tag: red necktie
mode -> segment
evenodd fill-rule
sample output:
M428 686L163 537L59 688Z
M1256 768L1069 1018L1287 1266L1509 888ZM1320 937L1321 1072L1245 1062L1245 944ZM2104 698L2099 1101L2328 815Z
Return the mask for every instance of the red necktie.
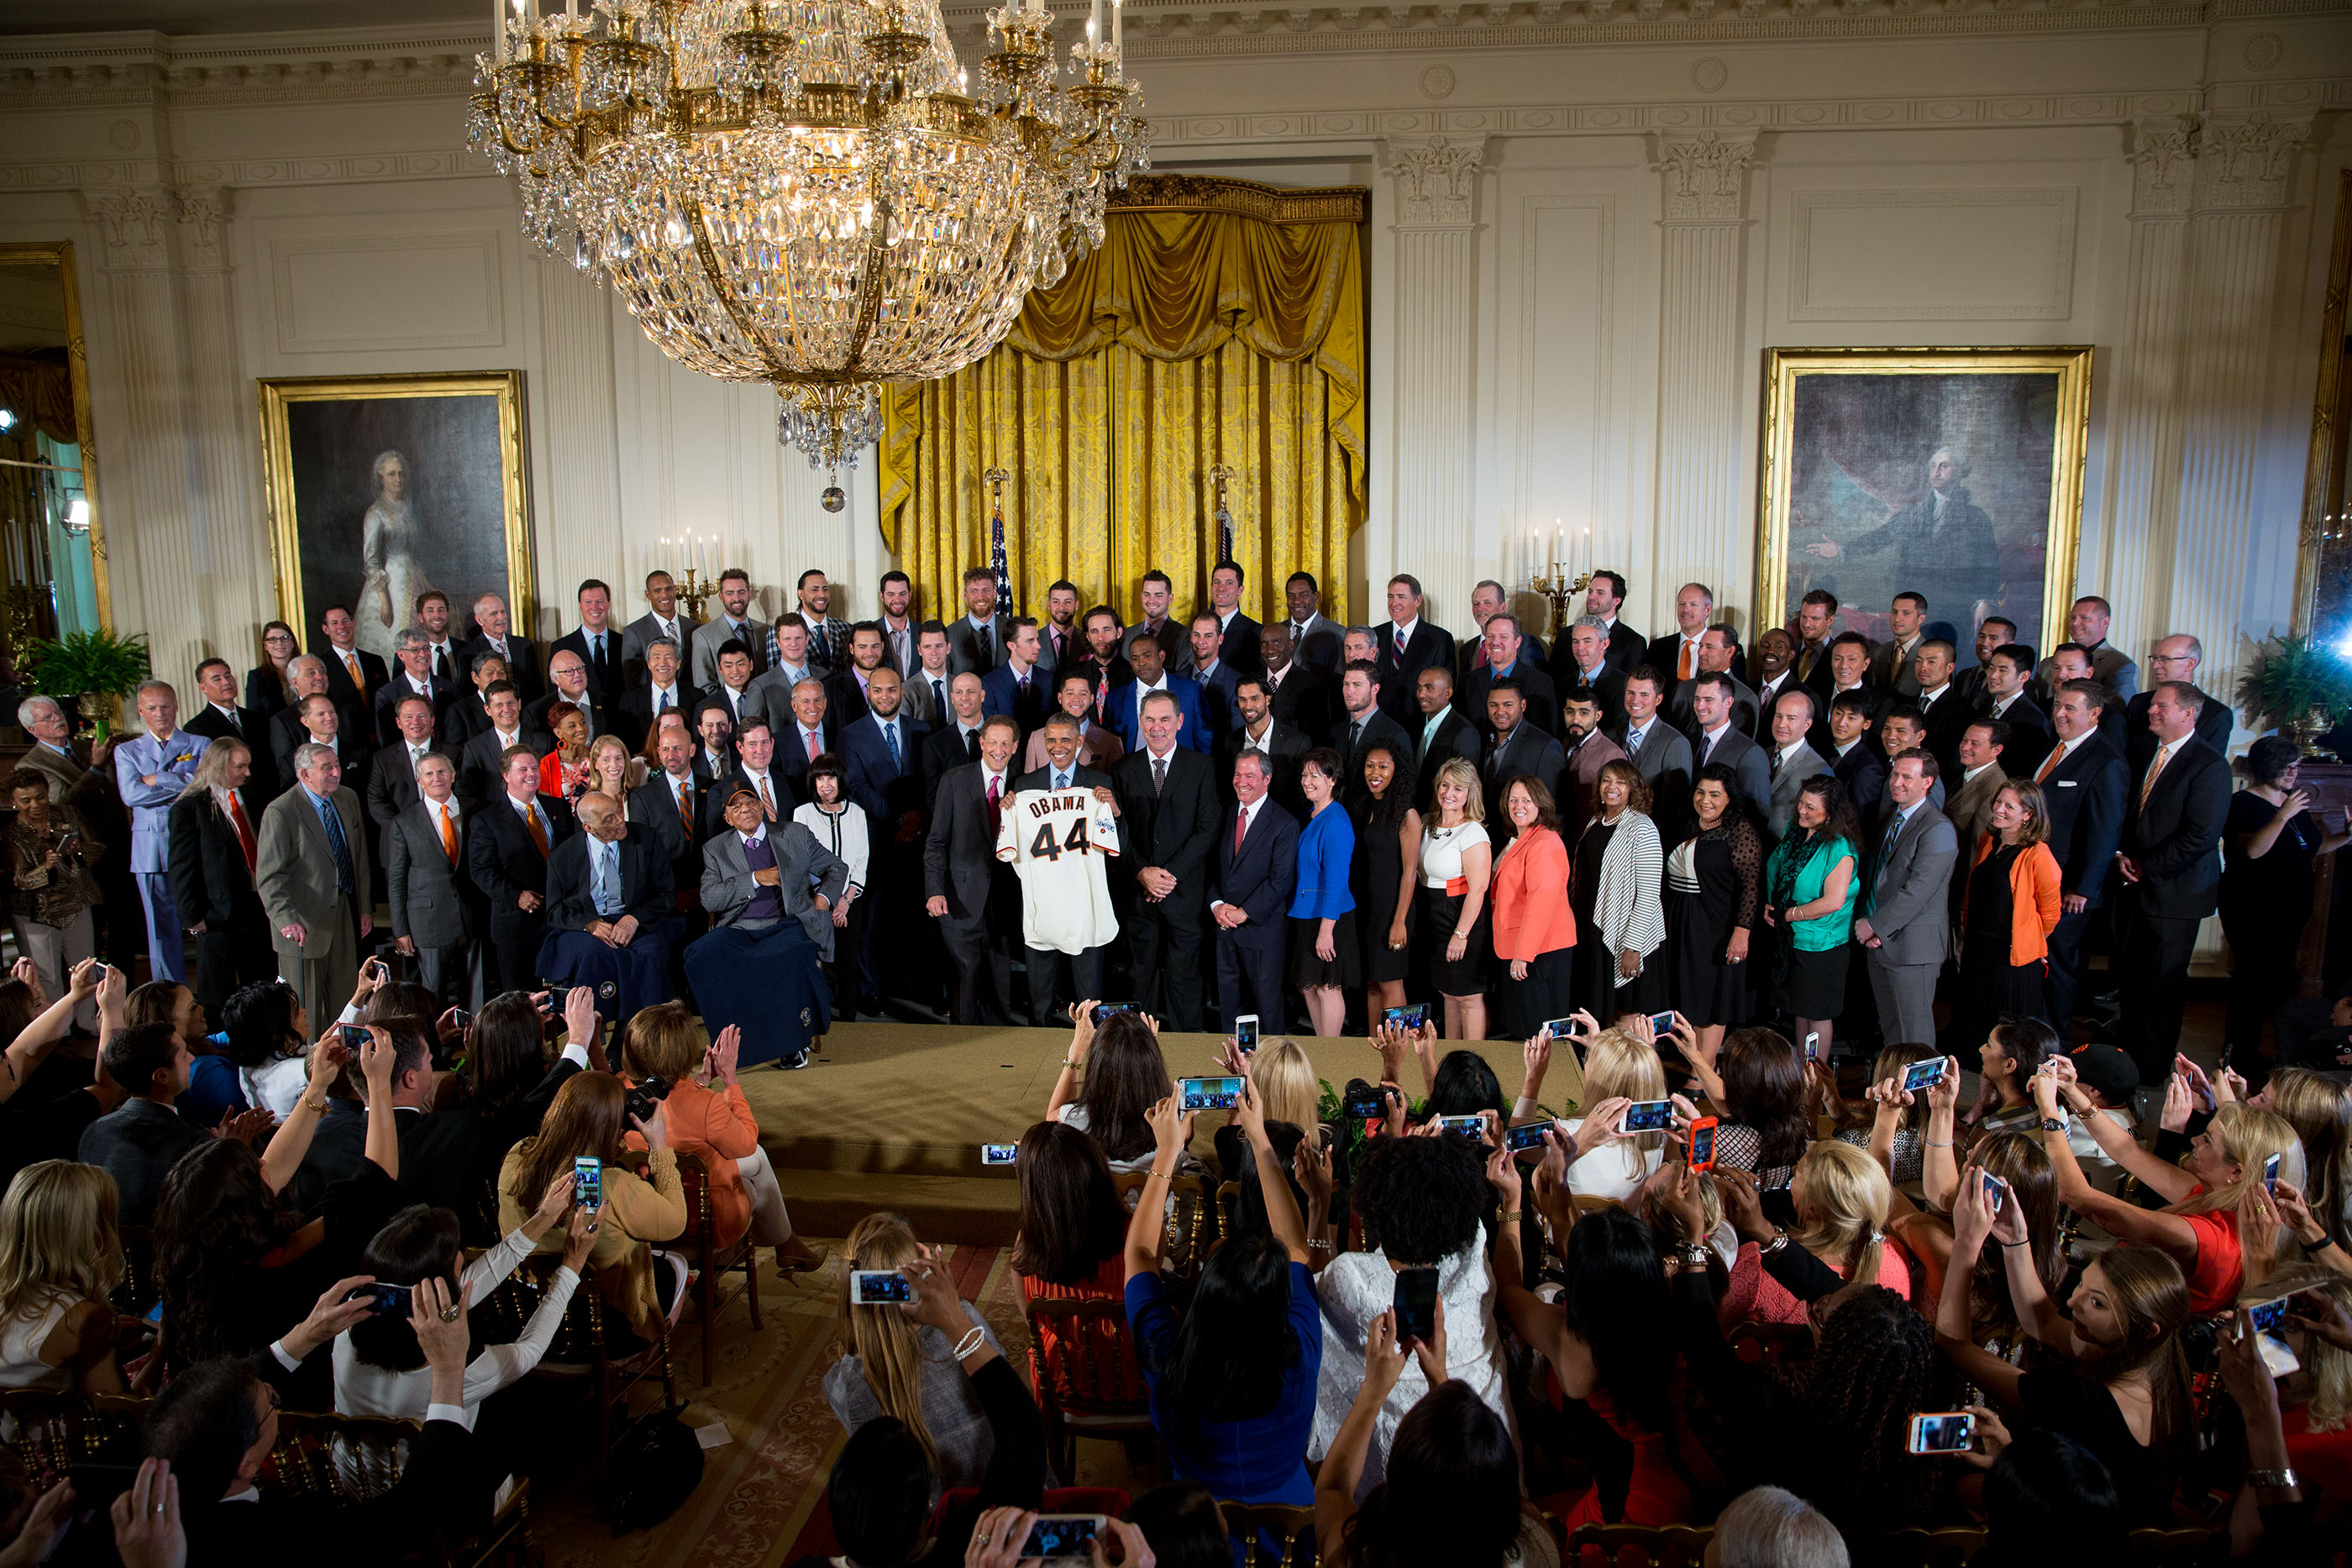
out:
M1237 858L1241 852L1245 835L1248 818L1246 808L1237 808L1233 847L1234 855Z
M249 873L257 872L257 846L253 831L236 794L232 791L229 795L230 813Z
M991 778L987 796L992 839L999 831L1001 826L1001 798L1002 776Z
M694 827L691 804L691 782L690 779L680 781L678 788L678 805L682 826L690 842Z
M808 759L813 762L819 757L819 740L814 733L804 733L804 741L806 746Z

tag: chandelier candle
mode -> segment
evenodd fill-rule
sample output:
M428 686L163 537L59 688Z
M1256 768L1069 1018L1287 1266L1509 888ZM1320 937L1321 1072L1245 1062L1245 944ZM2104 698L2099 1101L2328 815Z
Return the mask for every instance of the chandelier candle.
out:
M1095 26L1088 43L1073 47L1066 87L1043 0L1010 0L992 12L977 92L961 78L936 0L608 0L583 19L572 0L562 21L533 20L529 0L516 0L518 16L478 62L471 139L520 188L528 237L610 281L651 342L678 362L721 380L766 383L779 393L779 437L835 469L880 434L880 387L940 378L978 360L1003 339L1030 288L1049 286L1104 237L1104 204L1150 157L1139 93Z

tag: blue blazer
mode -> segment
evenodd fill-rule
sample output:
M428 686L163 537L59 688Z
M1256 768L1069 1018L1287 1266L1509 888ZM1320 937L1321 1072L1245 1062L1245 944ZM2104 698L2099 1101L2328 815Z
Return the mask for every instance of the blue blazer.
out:
M1281 947L1286 941L1286 915L1290 906L1298 872L1299 827L1289 812L1268 797L1260 807L1237 856L1232 840L1239 804L1227 808L1219 820L1218 839L1211 856L1210 900L1241 906L1249 919L1233 930L1217 929L1218 939L1246 947Z
M1336 803L1307 820L1299 835L1295 890L1287 914L1294 919L1334 919L1355 907L1350 888L1350 869L1355 843L1354 827L1347 809Z
M1215 737L1206 722L1200 685L1190 677L1171 673L1165 676L1166 688L1177 702L1183 722L1177 739L1179 747L1206 754L1211 753ZM1143 748L1137 712L1139 684L1131 679L1109 692L1103 724L1118 735L1130 755Z
M1237 686L1244 674L1221 657L1215 672L1206 682L1200 681L1197 674L1192 678L1202 688L1203 712L1209 727L1216 736L1243 727L1237 704ZM1243 618L1237 616L1235 625L1239 625Z
M119 797L132 814L131 873L169 873L169 814L210 742L177 727L164 741L158 741L142 727L133 737L119 744L113 755ZM152 786L141 779L152 776L158 780Z
M983 674L983 718L1009 714L1020 726L1023 737L1044 724L1054 709L1054 673L1042 663L1033 667L1027 694L1024 695L1016 684L1010 664L1005 662Z
M907 811L921 811L925 806L921 749L930 727L901 707L897 717L900 759L894 768L879 718L870 714L843 727L836 741L847 768L847 796L866 812L874 844L888 843L895 833L894 822Z

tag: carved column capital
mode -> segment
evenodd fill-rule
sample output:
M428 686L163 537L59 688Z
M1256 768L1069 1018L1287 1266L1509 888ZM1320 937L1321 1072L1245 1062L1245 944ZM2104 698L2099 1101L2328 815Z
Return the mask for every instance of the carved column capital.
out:
M1738 221L1744 217L1745 174L1754 156L1759 132L1755 130L1725 131L1711 129L1692 132L1656 132L1655 164L1664 182L1664 222L1673 223Z
M216 271L224 267L221 242L222 225L226 216L227 193L219 186L178 191L173 193L173 214L177 222L179 258L185 268L195 271Z
M2192 141L2196 154L2196 204L2199 211L2231 211L2287 206L2295 156L2311 131L2312 115L2278 116L2265 110L2208 113L2204 116Z
M1387 172L1397 180L1398 226L1413 228L1463 226L1475 222L1477 177L1482 168L1485 136L1458 139L1439 135L1423 138L1387 138Z
M2185 214L2189 209L2195 177L2194 147L2195 132L2191 121L2184 116L2148 117L2135 121L2131 159L2134 169L2133 217L2172 217Z
M170 264L170 230L173 213L169 192L160 187L124 188L107 195L91 198L89 208L100 235L102 266L106 270L138 271L167 269Z

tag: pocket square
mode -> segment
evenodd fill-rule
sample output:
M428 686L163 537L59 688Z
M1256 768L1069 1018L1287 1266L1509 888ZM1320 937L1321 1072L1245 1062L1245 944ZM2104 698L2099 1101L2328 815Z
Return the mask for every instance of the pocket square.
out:
M2057 788L2074 788L2078 787L2079 781L2074 779L2053 780Z

